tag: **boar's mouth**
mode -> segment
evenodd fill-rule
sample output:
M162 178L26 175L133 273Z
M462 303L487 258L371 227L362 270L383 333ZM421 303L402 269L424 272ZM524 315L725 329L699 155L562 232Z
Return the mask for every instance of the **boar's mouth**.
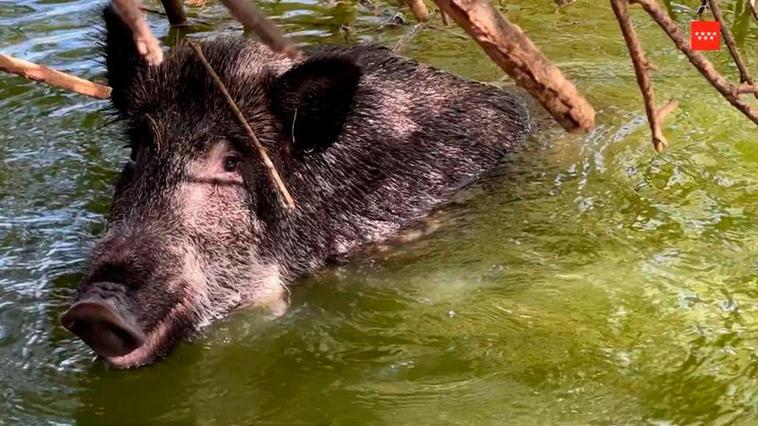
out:
M143 344L130 352L116 356L109 356L101 355L107 364L115 368L124 369L137 367L152 363L157 359L163 357L176 339L174 332L181 318L187 312L183 304L178 304L171 311L168 316L160 321L151 331L147 333Z
M80 337L84 342L95 350L99 355L109 357L119 357L133 352L145 344L145 335L132 321L128 320L110 303L102 299L90 298L73 304L61 318L62 325L74 334Z
M82 340L102 359L112 367L120 369L134 368L149 364L166 354L177 337L177 331L187 316L188 310L185 303L178 303L147 332L143 331L138 325L134 317L111 299L95 295L76 302L61 316L60 321L63 326Z

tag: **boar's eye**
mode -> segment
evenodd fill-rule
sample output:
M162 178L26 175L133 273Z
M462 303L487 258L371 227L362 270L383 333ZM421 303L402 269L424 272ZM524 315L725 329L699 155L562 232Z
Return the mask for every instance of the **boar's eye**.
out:
M224 171L228 173L234 173L239 171L239 162L240 162L239 158L234 156L231 156L224 159Z

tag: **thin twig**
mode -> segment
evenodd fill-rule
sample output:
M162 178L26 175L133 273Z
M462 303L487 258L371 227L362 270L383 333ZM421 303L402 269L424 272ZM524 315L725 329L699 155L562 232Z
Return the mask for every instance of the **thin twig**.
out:
M725 25L717 0L707 0L714 18L719 22L725 43L739 71L740 77L740 83L753 84L753 80L732 36L731 32L727 25ZM754 95L758 98L758 94Z
M271 21L256 7L248 0L221 0L224 5L228 8L230 12L243 26L246 30L251 30L257 34L261 41L270 47L273 51L285 54L291 58L295 58L299 55L299 51L291 41L285 37L279 28Z
M571 132L586 131L594 126L595 110L570 81L565 78L559 69L546 58L518 26L511 23L486 0L434 0L439 8L446 13L474 39L491 59L515 80L518 85L526 90L543 105L563 128Z
M646 113L652 136L652 142L656 151L661 153L668 144L661 129L662 113L669 114L668 109L656 110L654 93L651 80L649 74L650 67L630 19L628 12L628 5L627 0L611 0L611 4L615 15L619 23L621 31L627 45L634 68L637 81L643 97ZM671 105L670 101L667 105Z
M283 206L288 209L294 209L295 205L294 201L262 144L257 137L218 75L209 64L200 47L192 41L188 41L198 58L223 96L239 122L245 130L249 138L253 143L271 178L280 195Z
M110 97L111 87L96 83L41 65L36 64L9 56L10 55L0 54L0 70L27 78L33 80L88 96L100 99L106 99Z
M758 114L752 109L751 105L741 100L736 86L729 83L702 54L691 49L680 32L676 23L659 6L655 0L628 0L632 3L640 4L643 8L656 22L664 31L674 43L676 46L711 84L715 88L734 106L753 122L758 125Z
M672 112L679 106L679 102L674 99L669 99L666 104L659 108L656 113L658 116L661 122Z

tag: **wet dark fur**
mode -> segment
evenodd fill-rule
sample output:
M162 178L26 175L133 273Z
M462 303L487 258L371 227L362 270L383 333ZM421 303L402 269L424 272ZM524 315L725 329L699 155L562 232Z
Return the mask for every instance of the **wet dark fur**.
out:
M310 125L314 138L315 151L291 149L292 100L271 82L278 70L246 82L233 76L237 69L246 67L244 53L252 41L238 38L223 38L201 44L204 52L260 138L265 143L298 206L294 214L284 213L261 166L254 169L254 212L266 221L267 235L262 251L297 275L321 264L327 257L373 239L377 239L428 212L435 205L449 198L452 192L490 168L521 140L527 131L526 114L513 95L483 84L467 81L393 54L389 49L375 46L320 46L307 50L309 58L334 58L338 64L312 59L311 67L338 74L325 84L349 85L357 78L349 111L337 110L334 122L327 116ZM246 146L244 133L188 45L178 46L159 72L150 72L148 78L137 79L127 90L119 90L128 78L123 74L138 64L122 45L131 43L131 38L112 30L122 24L107 15L109 30L106 48L109 84L114 87L113 104L125 114L132 133L141 133L145 113L150 115L166 140L185 141L188 150L203 150L202 140L226 137ZM387 101L383 81L402 87L412 103L408 112L379 111L377 105ZM418 126L411 134L401 139L393 136L394 114L402 114ZM343 109L349 98L344 92L326 101L335 103L321 108ZM375 84L365 84L366 76L376 77ZM268 53L271 58L283 59L278 55Z
M192 291L193 282L167 286L181 277L180 259L161 248L188 243L201 253L207 264L228 265L210 281L220 283L207 291L209 299L173 323L170 335L159 351L165 352L172 341L185 336L201 323L225 314L234 307L253 302L241 296L252 253L263 263L276 265L283 283L322 266L328 257L344 254L366 243L381 241L450 198L453 192L494 166L511 149L522 141L528 129L526 112L515 96L479 83L467 81L393 54L389 49L373 46L320 46L307 49L305 57L296 63L251 41L229 37L201 42L202 49L275 163L298 207L289 213L280 205L274 186L233 113L188 45L176 46L159 67L148 67L135 51L131 33L110 8L105 10L105 56L114 107L122 120L132 149L132 162L128 163L116 185L107 238L94 250L92 268L79 290L82 298L102 281L126 284L139 326L149 331ZM200 157L221 139L226 139L245 156L243 166L246 206L255 227L224 234L233 237L217 238L218 228L187 234L171 190L188 178L183 166Z

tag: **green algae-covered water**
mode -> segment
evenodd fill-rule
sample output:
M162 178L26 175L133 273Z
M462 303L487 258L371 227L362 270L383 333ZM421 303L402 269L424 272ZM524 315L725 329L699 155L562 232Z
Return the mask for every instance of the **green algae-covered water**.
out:
M239 312L215 324L154 367L115 372L94 361L90 351L56 324L78 281L89 249L102 230L112 183L127 154L106 111L107 104L0 74L0 424L654 424L758 424L758 129L721 99L673 48L657 27L635 8L635 22L652 61L659 67L654 80L659 102L673 96L682 102L664 126L672 147L660 156L652 150L632 69L608 3L583 0L558 11L551 0L502 1L502 7L567 74L598 109L598 127L588 135L569 136L535 108L536 133L494 173L434 217L440 230L413 243L365 254L304 280L292 291L290 311L275 321L257 312ZM46 64L93 80L103 75L95 45L100 3L84 0L0 0L0 52ZM395 4L288 0L259 4L301 44L340 42L348 39L393 45L413 26L379 26L394 15ZM407 55L461 75L484 81L498 81L502 74L459 29L424 28L408 45ZM190 29L193 33L239 31L220 5L212 2L188 10L203 23ZM754 73L758 75L758 23L737 20L737 35ZM671 5L685 31L698 0ZM154 30L168 45L177 39L160 16L150 15ZM725 74L737 75L726 52L707 54ZM730 23L745 1L721 2Z

